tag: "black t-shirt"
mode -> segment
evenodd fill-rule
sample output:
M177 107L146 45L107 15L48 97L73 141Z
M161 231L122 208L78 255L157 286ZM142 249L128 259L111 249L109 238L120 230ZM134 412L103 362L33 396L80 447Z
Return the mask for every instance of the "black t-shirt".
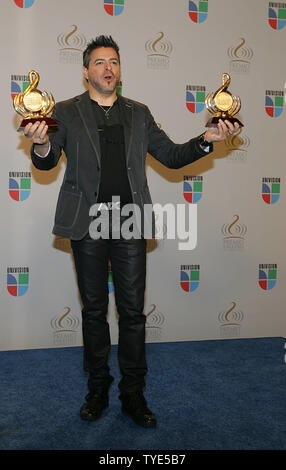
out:
M120 201L121 205L129 203L132 203L132 195L127 174L125 145L124 132L123 126L120 122L120 112L117 100L114 103L112 107L101 107L96 101L91 100L95 118L99 132L101 152L101 177L97 202L101 202L105 203L112 202L112 196L120 197Z

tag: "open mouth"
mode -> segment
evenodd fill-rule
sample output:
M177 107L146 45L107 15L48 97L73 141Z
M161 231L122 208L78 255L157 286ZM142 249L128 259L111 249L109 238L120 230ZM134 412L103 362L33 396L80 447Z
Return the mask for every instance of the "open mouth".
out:
M105 80L109 82L110 81L113 79L113 75L109 74L106 74L104 77Z

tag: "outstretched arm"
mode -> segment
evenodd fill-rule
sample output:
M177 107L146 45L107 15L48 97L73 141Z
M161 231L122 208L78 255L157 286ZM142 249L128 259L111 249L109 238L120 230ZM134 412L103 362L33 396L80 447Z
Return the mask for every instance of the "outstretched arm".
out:
M146 117L147 121L148 137L148 147L147 151L164 165L170 168L177 169L196 161L202 157L207 155L213 151L213 142L223 140L229 135L237 130L239 126L236 123L235 127L231 122L220 120L217 128L210 128L205 133L182 144L176 144L167 136L163 130L159 129L153 117L148 108ZM202 135L205 143L209 143L209 146L202 146Z

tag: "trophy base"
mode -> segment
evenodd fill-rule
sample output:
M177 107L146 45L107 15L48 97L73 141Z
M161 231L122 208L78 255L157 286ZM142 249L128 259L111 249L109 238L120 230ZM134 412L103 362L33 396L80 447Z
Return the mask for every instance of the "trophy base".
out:
M48 117L40 117L36 118L27 118L23 119L19 128L18 127L18 131L20 131L24 129L27 124L32 123L45 121L49 128L58 126L58 122L53 119Z
M206 125L206 127L218 127L218 123L220 119L223 121L227 120L233 124L238 123L240 128L245 126L236 118L229 116L231 117L223 117L215 116L211 118L210 118Z

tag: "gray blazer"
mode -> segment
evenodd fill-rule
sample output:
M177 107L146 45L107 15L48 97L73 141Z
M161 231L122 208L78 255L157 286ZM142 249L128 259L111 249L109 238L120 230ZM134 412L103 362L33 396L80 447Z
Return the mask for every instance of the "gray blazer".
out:
M33 145L31 151L32 161L36 168L43 170L49 170L56 166L63 150L66 154L67 164L57 203L53 233L74 240L79 240L87 234L91 220L89 213L91 206L96 203L100 180L101 160L99 137L88 91L71 99L56 104L53 116L58 122L58 129L50 135L51 148L49 154L43 158L36 156ZM212 151L212 143L208 153L199 145L199 137L194 138L183 144L175 144L156 124L147 106L118 95L118 101L122 123L124 127L127 171L134 202L143 211L144 204L152 204L145 171L145 164L147 152L167 167L177 169L197 160Z

